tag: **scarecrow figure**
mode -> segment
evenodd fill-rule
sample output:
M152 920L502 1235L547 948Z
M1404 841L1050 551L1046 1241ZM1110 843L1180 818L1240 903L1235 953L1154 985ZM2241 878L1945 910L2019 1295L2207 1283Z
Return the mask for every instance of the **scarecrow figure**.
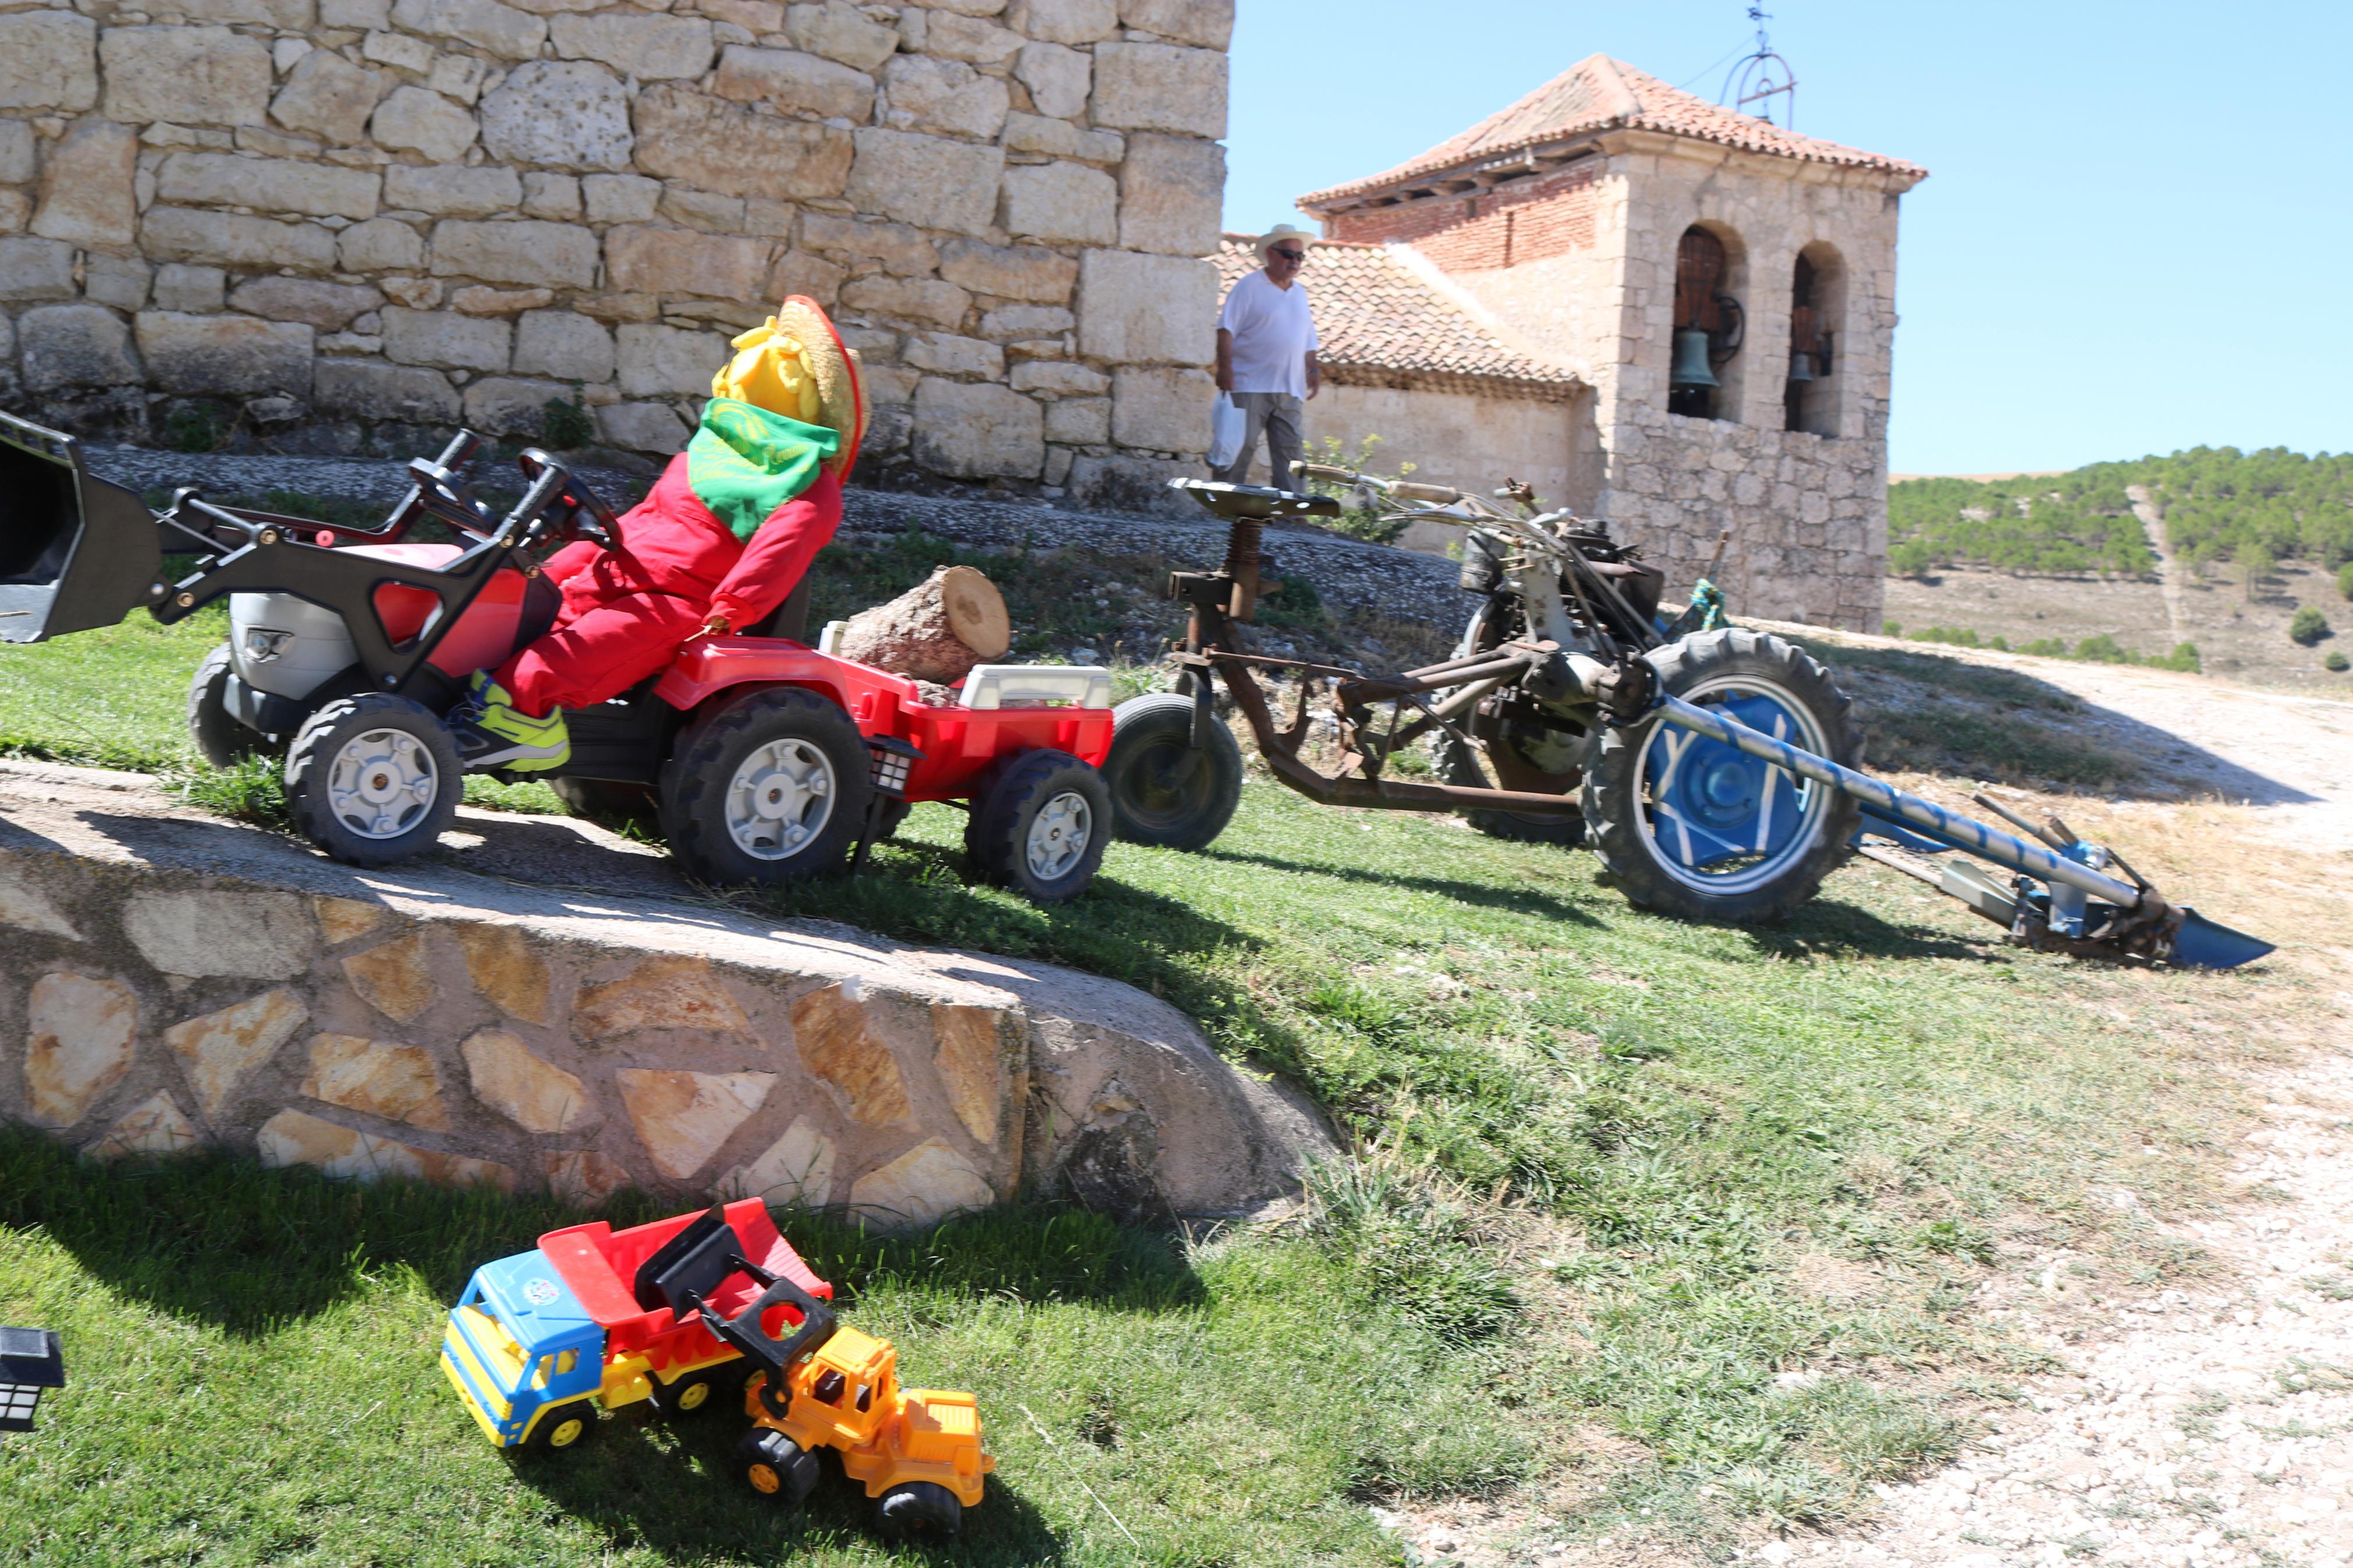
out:
M544 568L564 596L554 627L492 671L478 669L448 718L468 767L544 772L568 761L570 745L563 710L603 703L668 667L692 637L750 631L787 598L841 521L843 483L853 465L867 419L858 362L816 302L795 295L765 324L732 340L733 356L717 374L697 431L640 504L623 516L617 546L574 543L551 557Z

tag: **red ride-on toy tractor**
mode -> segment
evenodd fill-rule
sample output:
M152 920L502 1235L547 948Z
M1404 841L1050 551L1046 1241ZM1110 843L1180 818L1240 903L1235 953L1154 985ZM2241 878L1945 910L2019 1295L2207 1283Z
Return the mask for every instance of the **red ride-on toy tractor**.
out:
M428 850L455 818L463 766L443 718L471 670L494 667L551 626L561 599L539 566L545 551L580 539L621 548L622 524L580 479L543 451L521 454L525 495L501 518L460 478L481 439L462 432L436 460L410 463L411 489L383 525L366 531L212 504L190 488L153 514L129 491L90 475L75 438L0 414L0 641L26 643L115 623L140 604L170 625L227 595L232 636L200 665L188 697L194 743L216 766L282 752L290 805L305 836L339 860L379 868ZM764 625L745 634L696 638L664 673L612 701L569 714L571 760L543 778L583 816L655 820L687 872L712 884L777 884L841 867L856 844L888 836L913 801L967 804L966 850L981 873L1043 903L1075 896L1093 876L1111 835L1111 801L1096 771L1111 746L1110 672L1095 668L982 666L965 679L954 706L929 704L913 680L813 649L802 640L807 583ZM427 521L442 523L460 542L412 540ZM189 558L177 582L164 577L165 556Z

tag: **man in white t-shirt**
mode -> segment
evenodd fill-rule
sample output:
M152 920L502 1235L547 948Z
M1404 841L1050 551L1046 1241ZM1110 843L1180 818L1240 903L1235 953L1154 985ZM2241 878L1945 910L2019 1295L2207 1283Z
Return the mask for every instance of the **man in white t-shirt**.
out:
M1236 282L1224 301L1217 334L1216 381L1245 415L1246 433L1235 460L1214 472L1214 478L1227 483L1244 483L1262 431L1267 443L1271 487L1291 489L1293 468L1302 456L1303 402L1320 391L1321 374L1315 359L1319 342L1304 288L1296 280L1313 236L1284 223L1258 239L1256 248L1263 268Z

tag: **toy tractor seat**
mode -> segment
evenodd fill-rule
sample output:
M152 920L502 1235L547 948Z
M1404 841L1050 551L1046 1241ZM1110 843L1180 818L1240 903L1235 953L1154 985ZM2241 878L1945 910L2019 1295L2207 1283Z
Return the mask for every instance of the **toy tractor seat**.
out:
M633 1287L638 1304L649 1310L666 1308L680 1319L699 1316L713 1335L769 1372L764 1400L782 1386L786 1368L803 1352L820 1345L834 1333L837 1322L828 1305L787 1276L776 1273L744 1258L743 1242L726 1220L724 1205L714 1205L653 1254L638 1270ZM717 1303L730 1295L729 1283L741 1274L765 1288L730 1317L717 1309ZM764 1321L779 1308L792 1332L781 1339L766 1331ZM747 1292L737 1285L731 1293L739 1303Z
M785 639L807 645L807 629L814 573L806 571L801 579L774 612L752 626L739 629L736 635Z

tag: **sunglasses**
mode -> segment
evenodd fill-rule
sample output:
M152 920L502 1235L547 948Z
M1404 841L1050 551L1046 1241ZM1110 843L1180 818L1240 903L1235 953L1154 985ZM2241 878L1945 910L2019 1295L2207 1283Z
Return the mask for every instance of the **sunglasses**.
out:
M1304 250L1276 247L1270 251L1270 255L1282 258L1295 262L1303 261Z

